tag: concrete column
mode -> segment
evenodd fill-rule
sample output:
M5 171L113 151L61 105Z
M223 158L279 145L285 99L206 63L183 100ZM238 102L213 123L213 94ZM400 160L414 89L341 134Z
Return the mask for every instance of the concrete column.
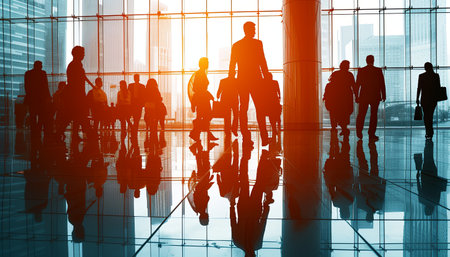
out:
M284 53L284 128L288 130L293 129L319 129L321 124L320 109L321 54L320 21L320 0L283 0L283 7Z

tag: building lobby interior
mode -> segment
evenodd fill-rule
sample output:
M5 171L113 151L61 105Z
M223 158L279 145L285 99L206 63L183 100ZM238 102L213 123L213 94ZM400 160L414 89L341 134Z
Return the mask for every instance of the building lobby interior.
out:
M426 141L423 121L414 119L418 78L424 71L424 63L431 62L443 86L450 86L450 0L435 0L1 0L0 12L0 256L49 256L66 257L109 256L194 257L225 256L416 257L450 257L450 202L447 197L450 174L450 101L438 102L434 115L434 137ZM109 104L118 102L119 81L133 82L134 74L140 74L141 84L152 78L156 80L166 109L165 129L159 128L157 133L148 133L144 119L139 122L136 139L122 130L118 119L110 128L99 129L97 140L80 140L70 126L64 133L65 139L35 144L31 138L24 100L24 73L32 68L35 61L42 61L51 94L57 91L58 83L67 79L66 69L72 58L71 49L78 45L85 47L84 69L90 82L100 76ZM245 145L240 131L236 136L224 131L224 118L212 118L211 131L219 140L212 142L204 132L196 142L189 136L196 116L192 111L188 89L191 76L197 71L200 57L208 57L209 90L215 98L221 80L228 76L232 44L244 37L243 24L249 21L256 24L256 38L262 41L269 71L280 86L282 111L280 136L274 136L267 121L267 128L273 139L267 146L262 142L254 104L250 102L248 120L253 146ZM366 55L374 55L376 66L382 69L386 86L386 100L379 104L376 134L380 140L368 140L369 116L365 120L362 140L356 134L357 102L350 118L350 135L346 137L332 131L329 113L322 99L331 74L338 69L341 61L348 60L355 79L359 68L366 66ZM18 118L24 109L23 119Z

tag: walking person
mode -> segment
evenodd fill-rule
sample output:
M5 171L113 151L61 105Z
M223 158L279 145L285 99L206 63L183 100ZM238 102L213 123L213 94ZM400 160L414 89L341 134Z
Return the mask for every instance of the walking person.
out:
M35 61L33 68L25 73L24 84L26 94L24 102L28 105L30 117L30 122L31 134L32 138L40 138L42 129L44 126L44 134L47 135L51 132L50 123L51 116L49 115L51 107L51 97L48 86L47 74L42 68L42 61Z
M238 67L238 72L237 76L238 84L238 91L240 104L239 109L240 123L240 127L243 138L245 144L253 145L250 132L248 128L248 117L247 115L250 95L251 95L256 108L257 119L263 146L268 145L269 141L266 127L265 116L261 111L261 101L257 101L255 95L260 86L263 81L263 76L266 77L269 72L264 54L263 45L261 41L254 38L256 31L255 24L252 22L246 22L243 27L246 36L232 45L228 77L231 78L235 77L236 64Z
M147 133L149 129L151 136L156 135L158 121L160 117L159 113L160 105L162 102L162 98L159 90L158 85L155 79L152 78L148 80L146 87L145 102L145 112L144 119L146 123Z
M347 60L343 60L340 65L340 70L333 72L329 78L329 82L325 88L324 99L326 107L329 110L332 132L337 132L337 125L340 125L342 129L341 135L348 138L350 132L347 127L350 122L350 116L353 111L353 94L352 90L355 86L355 80L353 74L349 70L350 62Z
M67 112L64 123L56 134L62 138L65 129L72 120L75 128L73 137L77 138L78 126L81 125L84 133L86 133L89 138L91 132L88 119L88 115L89 109L86 97L85 86L86 82L93 87L94 86L87 77L84 70L82 62L85 56L85 48L80 46L75 46L72 50L73 59L67 67L67 92L65 101L67 108L65 108Z
M378 141L379 137L375 135L378 117L377 116L379 103L386 100L386 91L384 77L381 68L375 67L374 64L374 56L369 54L366 58L367 66L360 68L358 72L354 91L357 103L359 104L358 109L358 113L356 123L356 132L359 139L363 138L362 130L363 130L365 118L369 105L370 107L370 123L368 133L370 141Z
M426 131L426 135L425 136L427 140L431 140L434 134L433 127L433 117L435 108L437 104L436 93L440 85L440 78L438 74L433 71L433 65L427 61L424 66L425 72L419 75L417 91L416 100L417 105L421 105L423 110L423 118Z
M199 70L195 74L195 78L192 91L193 93L191 105L192 111L197 113L196 119L193 122L193 129L189 135L193 140L198 141L200 140L200 135L201 131L206 131L208 135L208 141L214 140L218 140L218 138L214 136L210 130L210 122L212 118L212 114L211 101L215 100L212 95L208 90L209 81L206 74L206 70L208 69L209 63L208 59L206 57L202 57L199 61Z
M131 94L127 88L127 84L125 80L121 80L120 83L120 89L118 93L117 94L117 107L118 119L120 120L121 130L121 137L122 141L125 139L127 131L127 123L129 128L132 124L130 120L131 114Z
M146 90L144 85L140 83L140 78L139 74L135 74L134 77L134 83L130 83L128 87L128 89L131 94L131 99L132 113L131 115L133 119L133 124L132 129L134 129L136 133L139 127L139 123L142 115L142 110L145 104L145 98Z
M87 96L92 115L94 122L94 131L98 134L99 124L102 128L106 121L107 110L108 106L106 93L102 89L103 84L102 79L99 77L95 79L95 87L88 92Z

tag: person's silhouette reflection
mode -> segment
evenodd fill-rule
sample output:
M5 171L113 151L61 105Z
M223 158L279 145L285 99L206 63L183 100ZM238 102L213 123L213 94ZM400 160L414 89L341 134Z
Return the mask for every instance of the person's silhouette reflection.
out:
M424 153L424 159L422 169L418 168L417 177L417 184L419 196L419 202L423 204L425 208L425 215L430 216L434 213L435 206L439 204L441 195L441 192L446 191L447 181L446 179L438 176L437 169L434 159L433 143L431 140L427 140L425 144Z
M129 172L129 176L130 180L129 181L128 186L130 190L133 189L134 191L134 197L139 199L140 195L140 189L141 189L145 186L145 182L143 179L142 158L139 147L137 146L132 146L131 150L130 148L131 153L129 153L129 168L130 168Z
M340 149L336 130L331 134L329 158L326 161L324 167L324 179L329 191L330 197L335 207L339 208L340 216L343 219L350 219L350 208L353 202L354 202L355 194L353 187L354 181L354 177L349 155L350 147L348 139L343 141L341 149Z
M160 144L157 137L150 136L149 143L149 149L147 153L147 159L145 171L145 182L148 195L155 195L158 190L159 186L161 182L162 163L161 156L162 152L160 148ZM162 131L159 136L163 135Z
M210 171L210 164L209 153L212 148L216 144L209 144L207 149L205 152L199 140L190 147L191 152L195 155L196 159L197 167L197 172L193 171L191 176L190 181L198 182L193 189L193 192L188 195L188 200L192 208L199 216L199 221L201 225L205 226L209 224L209 215L207 209L210 198L208 194L208 190L210 189L214 182L212 182L213 177Z
M256 182L250 194L249 193L248 164L251 154L252 147L249 147L244 144L240 167L240 188L239 199L237 205L237 216L236 209L234 204L230 204L230 221L232 232L232 237L234 244L245 252L245 256L255 256L255 251L261 248L267 220L270 208L269 205L273 203L272 192L278 188L279 178L279 173L281 170L281 160L277 158L271 157L267 150L263 150L260 159L257 170L257 175ZM264 192L266 199L262 200Z
M51 162L52 153L50 147L46 144L39 144L39 146L32 146L31 159L31 168L24 171L25 182L26 181L24 194L25 196L25 213L32 213L36 222L42 222L42 211L47 207L48 201L48 193L50 180L50 176L48 175ZM36 141L32 141L32 144L36 144Z
M357 155L359 167L359 175L357 181L357 192L356 196L358 207L366 212L366 220L373 223L375 211L382 210L384 203L386 187L386 181L378 176L378 155L375 142L369 142L370 156L370 171L369 169L363 148L362 140L359 140L357 144Z
M237 138L231 145L230 136L225 137L225 142L224 146L225 150L223 154L217 161L213 166L213 171L217 172L217 182L219 190L221 197L226 197L234 206L235 200L239 193L239 180L238 176L239 154L239 146Z
M117 180L120 186L120 193L124 194L127 190L129 181L130 167L130 160L127 149L125 143L121 143L117 160L116 162Z

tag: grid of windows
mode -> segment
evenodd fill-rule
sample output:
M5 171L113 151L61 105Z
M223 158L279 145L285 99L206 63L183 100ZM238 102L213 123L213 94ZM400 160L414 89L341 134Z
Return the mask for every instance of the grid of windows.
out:
M381 106L379 120L386 126L423 126L422 121L413 121L413 109L415 104L418 75L424 71L424 62L431 62L435 67L441 78L441 85L448 86L450 69L448 47L450 42L449 35L449 8L447 0L326 0L322 2L322 65L323 69L322 78L324 88L332 71L339 67L339 63L345 59L349 60L355 76L357 68L365 66L365 57L371 53L375 58L375 65L383 68L386 83L387 97L385 104ZM448 102L438 104L435 121L439 120L438 125L446 128L450 125L448 118L449 107ZM324 110L324 125L329 124L327 114Z
M88 0L24 0L18 1L9 0L1 2L1 26L3 37L1 45L1 58L2 88L0 94L4 100L2 123L11 121L5 114L12 115L11 100L23 93L23 75L26 70L31 68L35 60L42 60L51 82L51 92L55 91L58 82L65 79L65 70L71 59L70 51L74 45L83 45L87 51L83 64L89 78L93 81L97 76L102 77L105 91L111 102L115 102L119 81L123 79L132 83L134 74L139 73L144 85L149 77L156 79L168 111L168 123L177 126L189 124L195 114L191 114L186 85L192 73L198 69L198 61L200 57L208 57L210 62L209 73L210 85L209 89L214 95L221 79L227 76L231 44L244 36L242 25L247 21L253 21L257 27L256 37L263 41L269 67L282 88L282 42L281 1L265 0L251 0L247 1L235 0L150 0L146 1L128 0ZM249 119L255 123L256 117L253 107L249 112Z

